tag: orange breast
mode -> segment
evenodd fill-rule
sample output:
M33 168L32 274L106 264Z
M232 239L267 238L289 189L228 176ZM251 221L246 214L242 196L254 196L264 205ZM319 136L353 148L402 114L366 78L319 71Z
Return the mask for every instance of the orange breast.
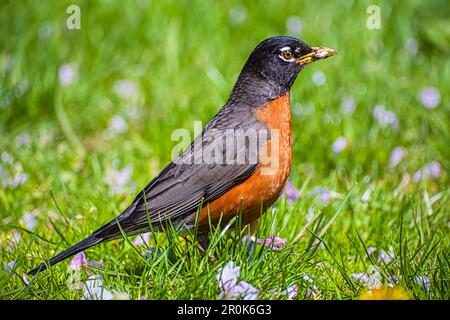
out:
M292 155L291 149L292 145L292 123L290 105L290 97L289 92L283 96L269 102L264 106L255 112L260 122L264 124L271 132L271 139L264 145L262 145L260 150L264 149L264 154L268 154L267 160L273 159L270 161L264 161L250 178L230 190L225 194L203 208L200 214L199 221L199 229L203 231L207 231L209 227L208 216L208 210L213 225L217 224L222 213L223 213L222 222L223 225L231 219L242 209L242 219L244 224L250 223L275 202L284 188L291 169ZM278 145L277 149L271 150Z

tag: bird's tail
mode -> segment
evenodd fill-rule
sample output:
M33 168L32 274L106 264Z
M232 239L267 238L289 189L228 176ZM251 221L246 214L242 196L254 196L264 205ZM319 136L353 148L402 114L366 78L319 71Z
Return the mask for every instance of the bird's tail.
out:
M120 230L117 224L117 220L113 220L96 231L91 235L85 239L76 244L47 261L43 263L36 268L32 270L27 273L29 275L34 275L63 260L78 253L99 243L106 241L112 240L116 238L121 235Z
M44 263L43 263L36 268L28 272L28 275L34 275L44 270L48 267L53 265L65 259L78 253L103 241L103 239L95 237L96 236L92 235L87 238L74 245L68 249L60 253L54 257Z

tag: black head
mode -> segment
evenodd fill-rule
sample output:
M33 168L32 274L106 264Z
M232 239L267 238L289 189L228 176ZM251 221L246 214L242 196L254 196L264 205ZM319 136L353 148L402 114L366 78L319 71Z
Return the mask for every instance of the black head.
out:
M241 73L240 78L245 78L252 77L257 82L259 78L269 83L278 94L283 94L290 89L298 74L304 66L314 61L328 57L336 54L336 50L319 47L311 47L297 38L286 36L279 36L269 38L261 42L253 51L250 55Z

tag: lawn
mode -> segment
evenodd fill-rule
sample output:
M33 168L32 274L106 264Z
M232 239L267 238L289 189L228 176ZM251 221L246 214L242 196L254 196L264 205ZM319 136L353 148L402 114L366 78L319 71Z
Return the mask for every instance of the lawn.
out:
M235 298L220 282L226 271L237 276L238 285L248 289L247 298L272 299L358 299L373 298L450 299L450 101L450 13L447 1L378 2L380 28L370 28L372 2L280 1L215 3L210 1L103 1L3 1L0 5L0 242L0 299L73 299L105 297L140 299L202 299ZM205 125L225 102L248 55L261 40L274 35L293 35L312 45L321 45L337 49L339 55L303 69L291 91L293 119L293 163L288 190L264 216L255 237L212 229L213 244L203 256L192 239L183 240L174 233L152 235L150 239L128 238L99 245L70 260L63 262L36 276L25 276L25 272L82 239L124 210L137 194L171 159L174 129L184 128L193 134L195 120ZM67 28L68 6L76 4L80 9L80 29Z

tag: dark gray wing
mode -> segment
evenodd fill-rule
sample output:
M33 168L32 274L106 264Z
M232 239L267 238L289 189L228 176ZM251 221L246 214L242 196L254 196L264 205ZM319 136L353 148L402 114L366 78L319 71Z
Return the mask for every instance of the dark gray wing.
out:
M250 147L248 143L242 144L241 136L249 133L241 130L234 130L241 128L263 129L256 119L248 114L239 121L234 121L234 126L230 128L229 121L222 120L220 112L217 118L213 119L203 131L201 136L197 138L183 154L167 166L136 198L132 205L118 219L123 230L128 233L148 229L148 216L156 230L169 218L174 225L195 212L201 204L206 204L213 201L250 177L258 167L257 154L259 143ZM228 160L226 151L230 146L230 142L235 147L235 151ZM245 155L245 161L239 161L235 158L243 151Z

